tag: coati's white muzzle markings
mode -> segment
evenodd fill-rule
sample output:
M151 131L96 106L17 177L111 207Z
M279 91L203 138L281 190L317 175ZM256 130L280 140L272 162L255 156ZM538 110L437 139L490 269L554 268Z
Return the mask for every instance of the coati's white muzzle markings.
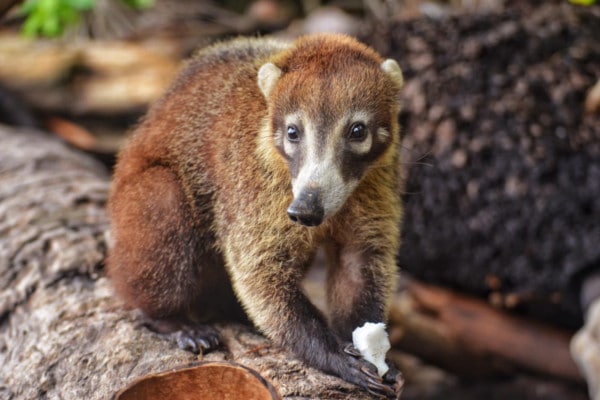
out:
M368 128L371 118L366 111L350 113L337 121L328 131L319 127L301 112L291 114L285 117L285 131L281 135L283 149L291 164L296 165L292 173L292 188L294 199L288 209L288 215L293 221L309 226L319 225L322 221L339 210L358 184L359 178L345 179L341 161L348 152L358 156L365 155L370 152L375 139ZM376 131L378 135L389 136L386 130L382 128Z

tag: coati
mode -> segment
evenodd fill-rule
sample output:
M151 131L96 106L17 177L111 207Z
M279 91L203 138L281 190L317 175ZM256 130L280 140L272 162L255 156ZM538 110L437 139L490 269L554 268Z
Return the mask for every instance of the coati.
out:
M165 95L152 107L118 157L109 202L113 239L106 266L118 293L129 305L140 308L151 318L166 321L186 321L187 338L205 348L217 345L217 335L194 322L235 312L238 299L251 321L272 340L290 350L309 364L384 396L395 396L396 368L380 379L373 365L361 358L349 343L353 329L367 322L384 322L395 283L401 206L397 189L399 92L404 81L397 62L383 59L373 50L348 36L324 34L303 37L290 44L269 39L238 39L204 49L191 59ZM328 256L328 320L313 306L299 285L319 245L324 245Z

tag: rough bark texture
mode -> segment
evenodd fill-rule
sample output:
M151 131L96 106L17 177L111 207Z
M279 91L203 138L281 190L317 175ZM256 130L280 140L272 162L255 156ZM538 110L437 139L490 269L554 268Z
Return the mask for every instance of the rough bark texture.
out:
M196 356L180 349L172 342L146 329L138 312L123 310L102 270L102 263L108 238L108 223L104 207L109 183L108 175L102 166L88 157L41 133L34 133L0 126L0 399L41 399L45 398L84 399L108 399L118 390L136 378L146 374L183 366L197 360ZM222 325L221 329L227 349L207 355L206 360L233 360L254 369L273 382L284 398L366 399L371 397L353 386L309 368L248 327L235 325Z

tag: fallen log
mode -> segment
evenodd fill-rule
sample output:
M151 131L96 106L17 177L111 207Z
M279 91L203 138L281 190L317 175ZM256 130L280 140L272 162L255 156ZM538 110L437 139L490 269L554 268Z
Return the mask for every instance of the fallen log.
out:
M146 376L192 365L200 361L232 361L251 368L272 383L283 398L366 399L372 397L352 385L308 367L246 325L217 325L224 338L226 348L199 358L178 348L176 344L147 329L139 312L124 310L104 275L102 263L110 237L105 209L109 177L103 166L88 156L73 150L49 134L0 126L0 398L71 398L108 399L130 383ZM509 316L484 303L412 282L399 293L392 308L390 324L391 339L396 349L412 352L465 376L506 374L523 369L576 382L581 380L568 354L568 333ZM318 304L323 297L322 276L309 280L307 290Z
M105 206L109 177L103 166L88 156L68 148L65 144L43 133L0 126L0 398L13 399L54 398L110 399L119 390L140 377L190 365L198 361L197 357L145 328L140 313L126 310L114 296L102 266L109 235ZM227 348L209 354L202 359L209 361L234 361L255 370L272 383L285 399L292 396L331 399L370 399L369 395L351 384L308 367L248 327L239 325L219 325Z

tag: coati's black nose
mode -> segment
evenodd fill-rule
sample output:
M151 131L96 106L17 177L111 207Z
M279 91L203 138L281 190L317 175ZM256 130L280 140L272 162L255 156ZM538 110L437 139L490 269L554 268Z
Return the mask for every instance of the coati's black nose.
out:
M287 212L290 219L295 222L307 226L316 226L322 223L324 216L324 210L320 203L320 201L318 193L313 191L306 191L308 192L303 192L296 198L292 202L288 208Z
M320 225L323 220L324 213L322 209L314 210L303 210L295 208L290 206L287 211L289 218L293 221L301 224L307 226L315 226Z

